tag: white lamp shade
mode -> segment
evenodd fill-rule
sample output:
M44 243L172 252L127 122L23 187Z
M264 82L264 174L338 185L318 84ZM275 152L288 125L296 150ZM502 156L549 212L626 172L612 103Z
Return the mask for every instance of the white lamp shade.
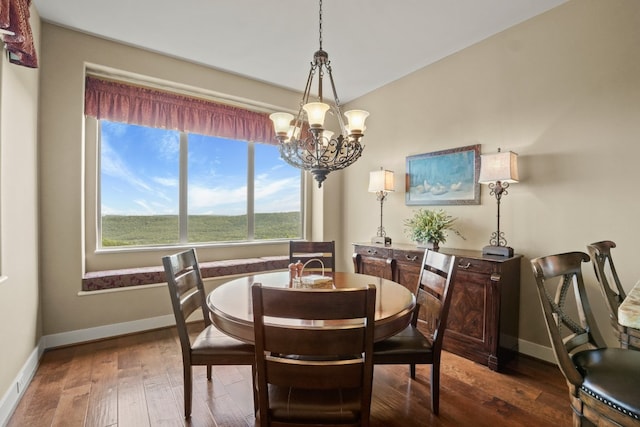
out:
M363 134L365 127L365 119L369 116L369 112L362 110L351 110L344 113L348 120L348 128L351 134Z
M289 131L290 126L292 121L294 117L292 114L283 112L278 112L276 113L272 113L269 117L273 122L275 131L277 135L286 135Z
M328 104L320 102L314 102L303 105L303 108L307 114L308 121L310 126L314 128L323 127L326 112L328 111L330 107Z
M370 172L369 188L368 189L369 192L389 192L394 191L394 174L392 171L384 170L379 170Z
M519 182L517 162L517 154L510 151L507 152L500 152L492 154L481 155L481 162L480 175L478 181L479 183L484 184L493 183L497 181L512 183Z

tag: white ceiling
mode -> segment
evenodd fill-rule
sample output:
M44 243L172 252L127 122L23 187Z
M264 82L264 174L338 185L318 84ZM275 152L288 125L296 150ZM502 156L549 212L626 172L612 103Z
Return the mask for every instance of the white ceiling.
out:
M76 30L151 50L299 91L303 89L314 52L319 48L318 0L33 0L42 19ZM501 31L561 4L563 0L323 0L323 49L329 53L338 94L342 102L349 101Z

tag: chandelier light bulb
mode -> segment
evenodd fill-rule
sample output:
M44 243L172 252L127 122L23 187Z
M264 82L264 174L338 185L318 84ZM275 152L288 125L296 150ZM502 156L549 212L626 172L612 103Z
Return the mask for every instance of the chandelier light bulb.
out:
M348 126L350 133L355 134L363 134L365 127L365 119L369 116L369 112L362 110L351 110L344 113L348 120L349 121Z
M321 102L312 102L304 105L303 104L303 108L307 114L309 124L311 128L322 128L324 125L325 113L329 110L330 106L328 104Z
M291 121L292 121L294 117L292 114L283 112L279 112L273 113L268 117L273 121L275 131L277 135L283 136L288 134L291 125Z

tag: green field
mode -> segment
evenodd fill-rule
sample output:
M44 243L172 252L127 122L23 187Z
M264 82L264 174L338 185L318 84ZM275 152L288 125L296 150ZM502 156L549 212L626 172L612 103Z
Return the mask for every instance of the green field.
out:
M178 215L131 216L107 215L102 217L102 247L174 244L179 243ZM247 241L247 216L189 215L188 220L188 243L195 243L237 241ZM288 239L301 237L301 221L299 212L255 214L255 240Z

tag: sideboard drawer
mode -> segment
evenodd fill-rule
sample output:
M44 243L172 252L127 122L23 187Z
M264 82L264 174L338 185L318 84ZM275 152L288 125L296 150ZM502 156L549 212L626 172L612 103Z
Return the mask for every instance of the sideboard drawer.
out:
M464 257L457 257L456 261L459 271L464 271L482 274L489 274L493 273L495 267L494 263L482 260Z
M355 251L356 253L364 256L380 258L391 258L391 250L387 248L376 246L363 246L355 245Z
M423 260L424 252L420 252L403 250L393 250L393 256L396 261L411 264L415 264L419 268Z

